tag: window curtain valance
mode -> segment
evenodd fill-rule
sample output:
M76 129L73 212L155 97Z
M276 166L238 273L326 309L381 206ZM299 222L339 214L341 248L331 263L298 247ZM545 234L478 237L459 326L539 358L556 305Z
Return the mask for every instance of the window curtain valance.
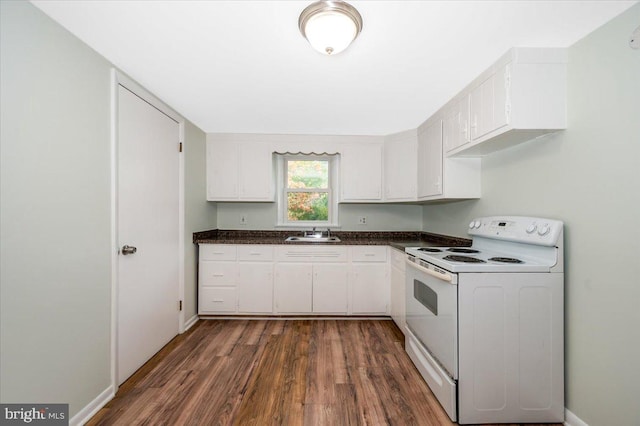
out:
M300 151L296 152L289 152L291 151L282 152L274 151L273 154L280 155L293 155L291 156L300 155L304 155L325 156L332 156L340 154L337 152L329 153L331 152L320 152L322 153L314 152L304 152Z

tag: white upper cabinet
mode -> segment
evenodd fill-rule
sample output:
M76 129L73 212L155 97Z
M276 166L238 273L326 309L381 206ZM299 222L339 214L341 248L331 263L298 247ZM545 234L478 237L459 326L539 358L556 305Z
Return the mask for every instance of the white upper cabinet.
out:
M417 166L418 182L418 199L422 199L429 197L440 196L443 190L442 175L442 120L438 119L434 119L427 122L418 129L418 152L417 156L418 162Z
M431 201L451 199L466 199L479 198L481 193L481 158L448 158L444 156L443 150L444 136L448 120L442 119L436 114L418 128L417 170L418 180L418 201Z
M372 142L370 143L354 143L346 144L340 148L341 157L340 160L340 170L341 202L378 202L382 201L382 190L383 144L380 142Z
M446 153L465 144L470 141L469 110L470 94L464 94L450 102L451 106L445 110L445 116L443 120L443 148Z
M230 143L215 142L207 140L206 154L207 160L206 164L207 178L207 200L211 201L226 200L237 200L238 196L238 152L237 145Z
M481 156L534 138L541 135L566 128L566 66L567 58L566 49L554 48L512 48L492 66L484 72L443 108L445 112L445 151L449 156ZM464 130L465 116L468 120L468 133L466 138L459 139L455 129L456 124ZM468 114L464 112L459 103L464 101L469 98ZM456 109L461 115L454 119Z
M402 132L385 137L384 148L384 197L385 201L393 202L406 201L415 201L417 194L417 163L415 160L417 149L417 129Z
M207 201L244 201L273 202L275 194L274 185L274 168L271 148L268 144L257 142L246 142L228 141L209 135L207 139Z

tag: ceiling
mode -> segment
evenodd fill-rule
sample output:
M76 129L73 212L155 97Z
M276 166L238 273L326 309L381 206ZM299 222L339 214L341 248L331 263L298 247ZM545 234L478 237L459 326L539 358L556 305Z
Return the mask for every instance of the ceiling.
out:
M313 50L299 32L297 22L300 12L313 1L189 1L33 0L34 4L205 132L382 135L415 128L512 46L568 47L637 2L629 1L351 1L363 17L363 31L351 47L336 56L324 56Z

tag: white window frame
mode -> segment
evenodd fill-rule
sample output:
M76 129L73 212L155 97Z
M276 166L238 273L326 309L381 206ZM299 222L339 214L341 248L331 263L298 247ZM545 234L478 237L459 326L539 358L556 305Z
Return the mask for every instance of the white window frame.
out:
M338 155L327 155L303 154L301 155L277 155L277 182L278 186L277 195L278 222L276 226L284 228L309 228L313 227L324 228L339 228L336 187L338 178L337 172L338 168ZM287 204L288 199L287 194L290 192L326 192L328 195L328 221L290 221L288 218ZM288 164L289 161L328 161L328 188L289 189L287 186Z

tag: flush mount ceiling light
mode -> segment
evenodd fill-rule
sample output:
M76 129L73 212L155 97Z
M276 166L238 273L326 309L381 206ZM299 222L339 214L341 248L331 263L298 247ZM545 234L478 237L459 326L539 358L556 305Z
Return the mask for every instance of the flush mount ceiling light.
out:
M334 55L346 49L355 39L362 29L362 18L358 11L351 5L341 0L322 0L312 4L303 10L299 18L299 28L302 34L309 42L314 49L326 55Z

